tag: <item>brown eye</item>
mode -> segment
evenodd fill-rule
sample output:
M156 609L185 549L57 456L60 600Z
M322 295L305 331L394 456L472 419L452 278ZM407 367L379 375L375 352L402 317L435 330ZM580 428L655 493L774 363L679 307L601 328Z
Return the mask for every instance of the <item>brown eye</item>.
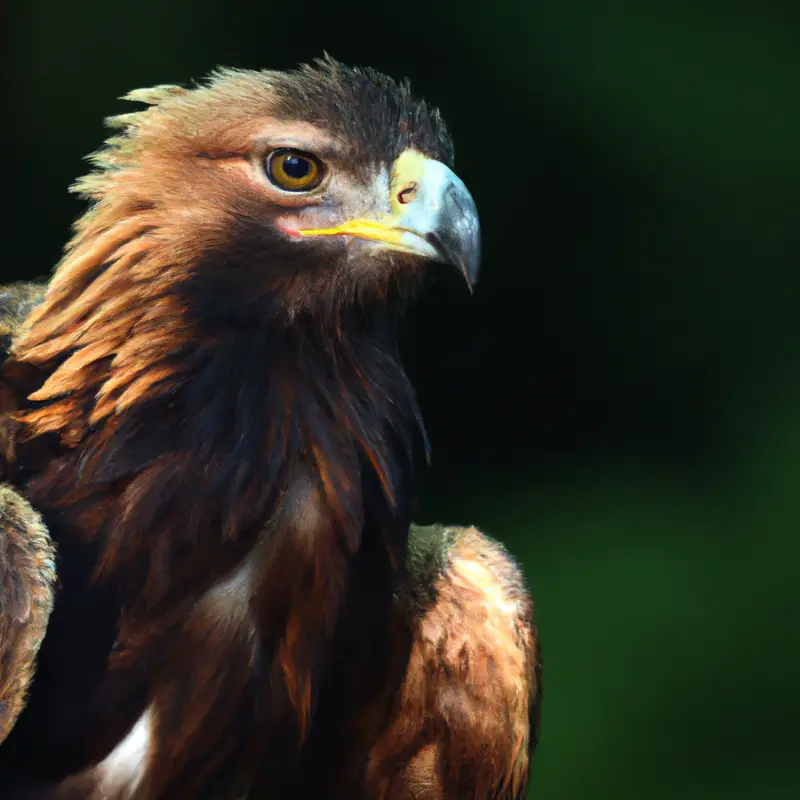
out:
M265 160L265 170L268 178L276 186L284 191L297 192L304 192L312 190L318 186L323 176L323 169L321 163L313 156L305 152L283 148L275 150L268 154Z

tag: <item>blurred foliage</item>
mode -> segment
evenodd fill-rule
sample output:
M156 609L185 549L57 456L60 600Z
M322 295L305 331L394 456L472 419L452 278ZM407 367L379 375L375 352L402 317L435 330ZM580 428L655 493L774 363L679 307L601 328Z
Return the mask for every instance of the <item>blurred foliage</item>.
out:
M386 12L376 3L294 4L184 0L130 4L30 0L1 7L5 88L2 134L6 158L3 268L7 279L44 274L54 262L80 205L63 190L83 168L79 158L100 143L100 118L123 108L113 99L132 87L197 78L217 64L285 68L329 50L336 58L410 76L419 91L441 106L457 143L457 169L475 194L485 229L484 277L474 298L466 297L446 275L433 275L429 293L404 326L405 349L434 444L433 470L421 472L419 521L475 522L505 540L525 565L536 597L546 663L542 743L536 757L531 798L786 798L800 796L796 728L800 667L795 630L800 601L795 574L800 557L800 413L798 403L798 245L800 5L673 0L640 4L598 0L461 2L408 0Z

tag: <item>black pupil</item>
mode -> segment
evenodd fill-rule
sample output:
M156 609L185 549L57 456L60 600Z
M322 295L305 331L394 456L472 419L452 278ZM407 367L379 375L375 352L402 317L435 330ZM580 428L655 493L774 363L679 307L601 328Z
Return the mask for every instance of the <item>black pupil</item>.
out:
M291 178L297 180L307 177L311 170L311 164L307 159L294 155L288 155L284 158L282 166L285 173Z

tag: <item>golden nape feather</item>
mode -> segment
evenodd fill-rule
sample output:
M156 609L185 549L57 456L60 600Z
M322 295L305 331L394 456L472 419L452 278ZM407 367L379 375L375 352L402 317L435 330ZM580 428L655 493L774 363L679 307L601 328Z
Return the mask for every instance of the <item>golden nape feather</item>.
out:
M470 285L476 281L481 239L475 202L452 168L452 142L439 112L385 75L324 60L289 73L221 70L191 89L163 85L127 95L149 108L110 120L115 132L74 187L90 204L44 292L31 285L0 291L0 336L8 353L0 369L1 545L0 701L7 735L0 749L0 798L133 800L405 799L522 798L537 734L541 668L531 603L519 569L502 548L475 529L411 526L414 451L424 432L414 392L400 362L393 320L431 261L454 265ZM58 590L53 601L53 546L58 551Z

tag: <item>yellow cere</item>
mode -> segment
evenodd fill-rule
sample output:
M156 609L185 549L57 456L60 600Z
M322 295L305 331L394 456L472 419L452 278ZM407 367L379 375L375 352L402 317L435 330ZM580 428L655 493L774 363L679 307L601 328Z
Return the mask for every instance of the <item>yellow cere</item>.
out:
M403 205L398 198L404 189L415 187L421 183L429 159L418 151L411 149L406 149L397 159L393 167L391 179L391 206L393 215L398 215L403 209Z

